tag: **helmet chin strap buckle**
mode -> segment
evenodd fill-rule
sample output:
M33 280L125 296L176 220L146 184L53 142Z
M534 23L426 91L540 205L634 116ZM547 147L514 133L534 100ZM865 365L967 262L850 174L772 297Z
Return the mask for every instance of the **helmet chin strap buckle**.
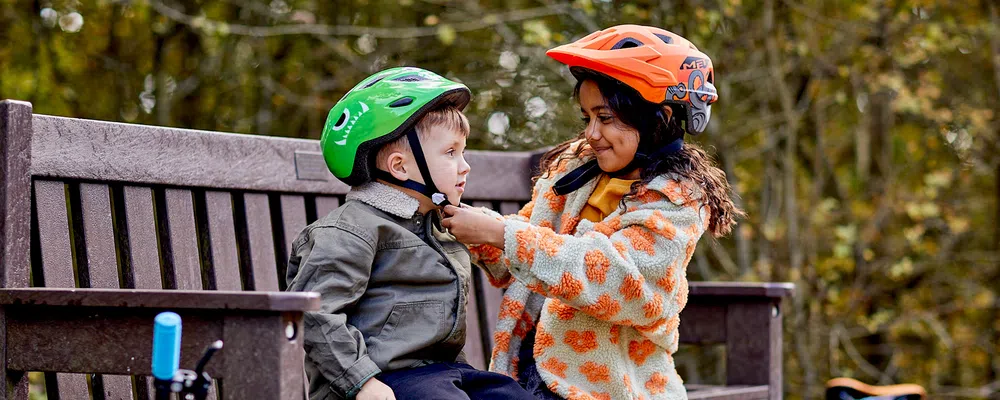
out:
M441 193L437 192L439 193L434 193L431 195L431 199L434 204L438 206L442 206L447 205L448 201L445 195Z

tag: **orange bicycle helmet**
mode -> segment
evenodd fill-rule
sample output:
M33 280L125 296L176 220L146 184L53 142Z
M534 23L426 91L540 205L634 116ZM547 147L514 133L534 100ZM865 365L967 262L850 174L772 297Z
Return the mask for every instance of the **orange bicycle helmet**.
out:
M719 99L714 83L714 70L711 59L683 37L660 28L636 25L619 25L592 33L574 42L551 49L546 55L572 68L585 68L604 74L621 82L636 90L644 99L657 104L678 104L686 110L686 128L689 133L696 134L705 130L711 115L709 106Z

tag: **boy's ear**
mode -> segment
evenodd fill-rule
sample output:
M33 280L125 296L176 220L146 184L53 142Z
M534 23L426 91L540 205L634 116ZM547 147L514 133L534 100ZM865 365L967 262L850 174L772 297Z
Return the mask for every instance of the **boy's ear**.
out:
M405 154L401 152L393 152L387 157L386 162L387 171L397 179L404 181L409 180L409 172L406 165L407 158Z

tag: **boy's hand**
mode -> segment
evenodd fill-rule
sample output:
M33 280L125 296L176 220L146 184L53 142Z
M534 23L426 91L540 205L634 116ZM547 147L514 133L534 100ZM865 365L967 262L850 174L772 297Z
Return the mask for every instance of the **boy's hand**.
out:
M356 396L356 400L395 400L394 393L391 388L373 377L366 382L365 382Z
M444 207L443 212L445 216L442 222L442 227L446 228L459 241L468 245L477 244L487 244L504 249L504 222L473 208L461 208L449 205Z

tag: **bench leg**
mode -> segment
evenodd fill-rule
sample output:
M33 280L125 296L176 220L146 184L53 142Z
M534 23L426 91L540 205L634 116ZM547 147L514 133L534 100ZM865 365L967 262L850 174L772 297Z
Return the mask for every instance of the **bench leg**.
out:
M779 304L768 301L730 304L727 308L726 323L727 327L726 358L727 385L769 385L769 400L782 400L782 321Z
M3 368L5 379L5 387L3 391L0 391L0 400L24 400L28 399L29 390L28 381L28 374L23 371L10 371L7 367L7 356L6 319L4 309L0 307L0 364Z
M269 315L241 315L227 316L224 321L223 333L224 347L222 390L223 399L299 400L304 398L304 354L301 350L302 313L276 313Z

